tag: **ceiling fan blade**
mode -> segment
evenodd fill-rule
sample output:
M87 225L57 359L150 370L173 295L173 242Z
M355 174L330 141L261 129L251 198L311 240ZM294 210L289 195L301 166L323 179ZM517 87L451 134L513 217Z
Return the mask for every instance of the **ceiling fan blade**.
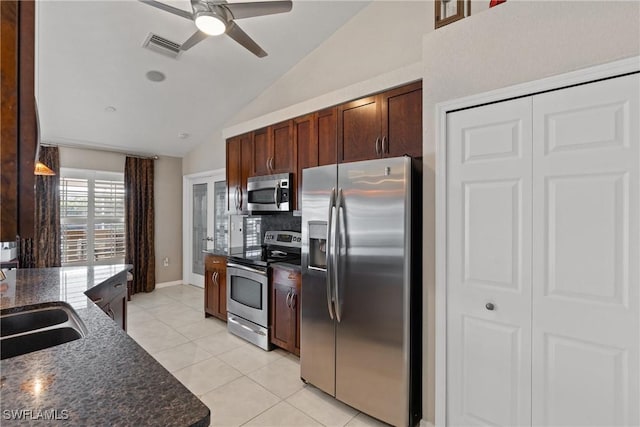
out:
M230 21L227 28L226 34L241 45L251 52L257 56L261 58L267 56L267 53L247 34L234 22Z
M240 3L222 3L221 5L229 10L233 16L234 19L239 19L274 14L284 13L292 10L292 0L286 0L284 1L269 1Z
M201 41L207 38L209 36L203 32L197 30L194 34L181 45L180 50L185 51L189 49Z
M159 2L154 0L138 0L141 2L150 6L152 6L165 11L182 17L193 21L193 13Z

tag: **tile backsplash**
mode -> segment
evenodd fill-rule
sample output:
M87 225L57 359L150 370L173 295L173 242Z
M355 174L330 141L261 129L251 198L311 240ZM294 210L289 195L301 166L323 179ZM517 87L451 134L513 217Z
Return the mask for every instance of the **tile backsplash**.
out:
M299 216L295 216L291 213L273 213L275 214L255 215L249 215L244 218L244 242L245 248L256 247L260 247L263 241L266 231L278 230L279 231L290 231L301 232L301 222L302 218Z

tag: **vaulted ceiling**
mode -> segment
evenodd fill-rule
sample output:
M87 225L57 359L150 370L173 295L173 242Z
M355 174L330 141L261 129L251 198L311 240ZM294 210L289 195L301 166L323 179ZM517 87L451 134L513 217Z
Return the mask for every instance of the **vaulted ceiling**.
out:
M39 106L42 141L56 144L99 148L141 153L181 156L208 139L232 116L362 9L369 1L294 0L291 13L243 19L236 22L270 55L260 59L226 36L210 37L174 59L141 47L150 32L182 44L196 30L193 22L133 0L117 1L84 0L80 1L38 1L36 55L36 92ZM161 82L150 81L146 76L148 71L159 71L167 77ZM167 1L174 7L190 10L189 1Z

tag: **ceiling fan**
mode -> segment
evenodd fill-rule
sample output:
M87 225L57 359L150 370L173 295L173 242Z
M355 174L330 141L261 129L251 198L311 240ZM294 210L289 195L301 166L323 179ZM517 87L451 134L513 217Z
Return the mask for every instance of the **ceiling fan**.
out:
M192 36L183 43L180 49L186 51L210 35L214 36L226 33L231 38L257 56L261 58L267 56L266 52L247 34L235 23L235 19L239 19L288 12L292 9L292 0L236 3L228 3L224 0L191 0L192 13L154 0L139 0L140 2L193 21L198 29Z

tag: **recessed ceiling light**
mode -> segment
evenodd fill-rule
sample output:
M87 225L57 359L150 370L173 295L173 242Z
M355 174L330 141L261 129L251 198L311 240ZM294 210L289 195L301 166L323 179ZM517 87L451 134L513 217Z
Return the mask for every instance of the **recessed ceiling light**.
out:
M116 111L116 108L112 106L108 106L104 108L105 112L107 112L111 113Z
M181 133L179 133L178 136L180 139L187 139L190 135L189 133L183 132Z
M159 82L164 81L166 77L165 74L159 71L155 70L151 70L146 73L146 76L148 80L155 82Z

